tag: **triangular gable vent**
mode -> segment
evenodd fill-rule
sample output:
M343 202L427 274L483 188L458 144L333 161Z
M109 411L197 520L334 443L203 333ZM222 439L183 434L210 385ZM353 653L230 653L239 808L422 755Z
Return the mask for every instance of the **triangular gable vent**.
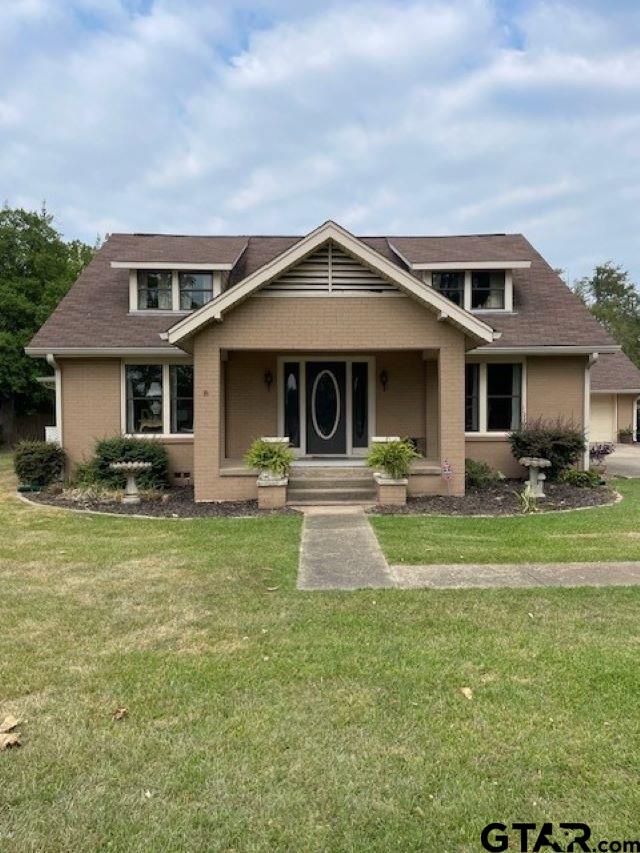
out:
M379 293L398 292L397 288L346 253L332 241L329 241L296 265L288 270L264 288L262 292L294 292L300 294L336 293L341 292Z

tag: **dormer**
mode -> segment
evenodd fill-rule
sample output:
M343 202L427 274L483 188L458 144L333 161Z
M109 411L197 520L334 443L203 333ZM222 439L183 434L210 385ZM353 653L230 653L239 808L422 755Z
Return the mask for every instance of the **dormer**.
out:
M433 287L458 305L473 313L493 312L513 312L513 267L504 267L497 263L491 267L474 268L467 265L462 270L455 265L446 265L446 268L425 270L421 273L426 285ZM529 266L531 262L511 262L518 263L517 269L522 264Z
M127 270L129 278L129 313L158 314L187 314L199 308L222 293L227 278L240 259L247 247L247 237L188 237L176 235L138 234L124 237L127 243L123 251L124 258L110 261L111 268L119 270Z
M201 307L222 292L222 277L223 269L229 270L232 265L174 264L164 264L118 261L112 261L111 266L115 268L124 268L129 270L129 313L161 314L188 313Z
M400 241L395 238L393 242L389 240L390 247L407 265L413 272L420 276L427 285L437 290L457 305L472 313L508 313L514 311L513 274L515 270L528 270L531 266L531 261L523 258L508 259L502 251L502 258L477 260L439 260L435 261L419 260L409 256L406 247L399 249L395 243ZM438 248L440 255L444 254L441 244ZM465 241L471 238L460 238Z

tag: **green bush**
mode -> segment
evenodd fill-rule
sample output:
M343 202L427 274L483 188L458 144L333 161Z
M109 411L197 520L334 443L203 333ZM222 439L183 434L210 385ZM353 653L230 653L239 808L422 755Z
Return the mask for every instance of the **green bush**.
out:
M570 468L563 471L558 478L560 482L580 488L595 488L603 484L602 478L598 472L592 470L586 471L582 471L574 468Z
M64 450L58 445L41 441L22 441L17 446L14 453L14 470L21 484L36 486L41 488L49 485L61 477L66 459Z
M96 459L95 458L85 462L78 463L73 470L73 475L71 478L71 485L79 488L91 486L100 482L99 473L97 469Z
M485 489L496 485L501 481L501 477L499 473L493 470L489 464L483 461L479 461L472 459L465 459L465 486L468 488Z
M372 468L382 468L389 479L405 479L408 475L411 462L420 456L415 450L412 442L408 439L374 444L367 457L367 465Z
M290 470L294 455L284 442L280 443L266 441L262 439L256 439L251 445L244 457L244 461L248 468L257 469L262 472L267 472L279 477L287 476Z
M157 440L149 439L127 438L119 436L98 441L95 447L95 456L90 464L95 469L95 481L112 488L123 488L127 482L124 475L110 470L110 464L114 462L133 461L151 462L152 467L136 476L136 481L140 489L163 489L169 486L168 454L163 444ZM90 470L85 468L84 475L89 475Z
M509 440L513 455L517 461L523 457L545 458L551 462L551 466L548 470L549 479L554 480L558 478L561 472L575 464L584 452L586 445L584 432L569 421L539 419L524 424L509 435Z

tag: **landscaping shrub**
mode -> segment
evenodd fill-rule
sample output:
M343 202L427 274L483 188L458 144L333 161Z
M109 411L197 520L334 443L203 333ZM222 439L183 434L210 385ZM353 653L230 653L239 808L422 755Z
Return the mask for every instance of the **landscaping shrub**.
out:
M513 455L517 461L523 457L545 458L552 463L548 471L549 480L557 479L561 472L575 464L580 458L585 449L585 439L583 431L572 423L567 421L538 419L524 424L509 434L509 440Z
M140 489L163 489L169 486L168 454L165 447L161 442L151 439L127 438L119 436L98 441L95 447L95 457L90 464L95 468L96 481L112 488L124 488L126 479L124 475L110 470L109 466L111 462L135 461L150 462L152 467L136 476L136 481ZM85 469L85 476L89 472Z
M479 461L472 459L465 459L465 486L468 488L485 489L497 485L502 479L499 473L493 470L489 464L483 461Z
M65 464L65 452L59 445L40 441L22 441L17 445L14 455L14 470L21 484L36 486L41 488L49 485L60 478Z
M71 480L71 485L75 487L85 487L100 483L100 477L97 468L97 461L95 458L85 462L79 463L75 466Z
M414 459L419 458L419 454L415 450L413 445L409 439L374 444L367 457L367 465L372 468L382 468L387 477L397 480L404 479L408 476L411 463Z
M591 470L587 471L582 471L574 468L570 468L563 471L558 478L560 482L580 488L596 488L604 483L599 473Z
M255 439L244 457L245 464L250 468L255 468L262 472L267 472L278 477L288 476L294 457L293 452L287 447L286 443L269 442L262 439Z

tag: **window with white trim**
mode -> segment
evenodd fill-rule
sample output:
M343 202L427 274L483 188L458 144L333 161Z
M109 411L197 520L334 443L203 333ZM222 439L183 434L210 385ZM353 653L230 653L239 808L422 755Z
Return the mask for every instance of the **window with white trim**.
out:
M173 298L172 275L171 271L161 270L139 270L137 274L137 304L139 310L172 310L173 304Z
M205 304L213 298L213 275L209 272L184 272L180 271L179 278L180 310L194 310Z
M125 427L126 433L135 435L154 434L168 435L193 434L193 365L145 364L127 364L124 369Z
M460 307L464 307L465 275L463 271L434 271L432 274L432 286L443 295Z
M522 415L522 365L518 363L475 363L466 365L465 412L465 432L496 433L510 432L520 426Z
M505 310L505 270L474 270L471 276L471 310Z
M466 371L465 396L465 431L469 432L474 431L479 431L479 390L480 368L480 364L466 364Z
M193 433L194 402L193 393L193 365L170 365L171 434L188 433Z
M126 424L127 434L163 433L163 399L162 364L126 365Z

